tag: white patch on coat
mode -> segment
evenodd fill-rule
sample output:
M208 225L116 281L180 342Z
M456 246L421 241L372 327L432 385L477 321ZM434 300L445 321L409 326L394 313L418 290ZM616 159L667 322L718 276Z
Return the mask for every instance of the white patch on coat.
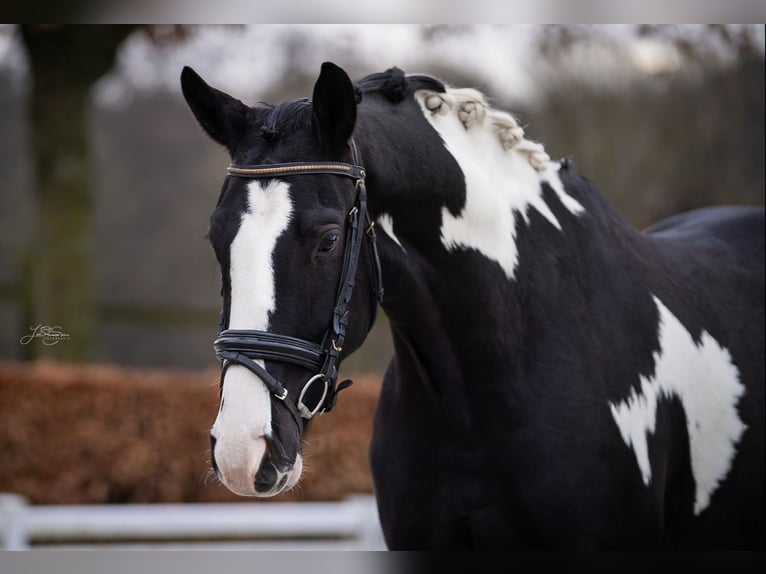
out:
M402 250L406 252L406 251L393 229L393 221L392 217L388 214L380 214L377 219L377 224L381 230L393 240Z
M248 207L242 215L240 227L230 247L230 268L231 292L229 328L268 331L270 318L275 309L275 294L273 252L277 241L289 224L293 208L287 183L275 179L267 183L261 180L254 180L248 184ZM254 478L267 448L265 437L271 436L271 399L269 391L261 379L243 366L233 365L227 369L223 383L221 407L211 432L216 439L215 458L223 483L236 494L254 495Z
M654 354L655 372L653 377L640 377L640 391L632 389L629 397L622 402L610 404L611 413L626 444L633 448L644 483L649 485L652 475L647 442L647 433L655 433L658 399L674 396L679 397L685 413L690 444L691 465L696 485L694 511L697 515L709 505L710 497L729 472L736 453L736 446L746 428L737 411L737 404L745 389L741 383L738 368L732 363L731 354L704 330L701 335L699 344L695 343L691 335L680 322L658 299L654 297L659 313L659 333L660 351Z
M528 225L530 207L536 210L552 225L561 231L560 223L543 199L542 184L547 182L571 214L578 215L584 211L582 205L565 192L558 174L559 164L551 161L541 145L524 138L524 131L509 114L490 108L480 93L470 89L448 89L446 93L437 93L420 89L415 95L427 120L440 135L446 148L461 168L465 178L466 204L456 217L443 207L441 233L442 243L449 250L474 249L500 265L509 279L513 279L518 261L515 213L519 213Z

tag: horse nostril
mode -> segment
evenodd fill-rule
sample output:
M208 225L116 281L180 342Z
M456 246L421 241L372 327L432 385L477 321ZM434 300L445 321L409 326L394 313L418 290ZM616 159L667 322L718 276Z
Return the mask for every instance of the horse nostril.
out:
M270 458L267 453L263 458L263 459L255 477L254 484L255 490L261 492L270 491L274 486L278 477L277 471Z
M214 453L217 440L215 436L211 432L210 437L210 457L211 465L216 475L220 477L219 469L215 459L215 453Z

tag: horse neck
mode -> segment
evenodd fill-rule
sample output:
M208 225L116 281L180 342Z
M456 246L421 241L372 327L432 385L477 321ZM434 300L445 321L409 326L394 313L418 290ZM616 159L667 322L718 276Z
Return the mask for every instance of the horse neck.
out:
M648 242L622 219L589 183L573 174L568 166L550 160L542 146L525 138L524 132L512 116L489 106L478 91L450 89L443 93L421 91L398 105L396 114L385 104L370 98L357 123L358 140L367 172L371 211L382 232L380 244L386 294L384 307L391 321L398 362L409 360L408 373L416 373L443 397L455 394L455 404L465 403L466 394L493 401L492 384L502 385L524 377L529 358L570 326L579 322L595 290L634 290L624 277L635 278Z
M586 182L551 165L538 192L523 206L490 194L484 206L464 190L460 208L446 207L454 198L436 201L429 194L445 186L444 181L423 182L415 175L395 179L389 174L378 178L380 186L370 187L371 204L376 204L386 296L384 308L390 320L398 361L408 363L408 370L445 404L456 405L452 417L471 416L458 406L473 402L508 409L507 383L524 378L529 355L538 352L563 324L576 324L598 280L607 290L612 269L617 277L642 248L641 238ZM505 183L513 191L514 181Z

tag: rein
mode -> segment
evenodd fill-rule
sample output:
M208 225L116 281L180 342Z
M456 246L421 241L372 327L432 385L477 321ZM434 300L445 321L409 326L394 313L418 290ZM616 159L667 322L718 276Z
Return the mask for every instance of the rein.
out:
M346 218L346 237L343 262L336 301L331 322L320 344L294 337L264 331L224 329L224 314L222 310L218 336L214 342L215 353L222 362L221 381L230 365L236 364L247 368L262 380L277 403L287 407L301 430L303 426L302 419L310 419L318 412L328 412L336 405L338 392L351 385L353 381L347 380L337 384L339 356L343 348L349 317L348 308L353 292L362 243L366 237L371 250L376 298L373 317L383 296L382 275L374 226L368 214L364 168L359 165L357 149L352 139L352 164L340 162L299 162L257 165L228 165L228 176L258 179L310 174L330 174L353 178L356 195L354 204ZM258 362L259 360L283 362L298 365L315 373L304 385L295 403L288 396L288 390ZM305 403L320 392L320 397L312 406ZM309 392L316 385L321 385L316 391Z

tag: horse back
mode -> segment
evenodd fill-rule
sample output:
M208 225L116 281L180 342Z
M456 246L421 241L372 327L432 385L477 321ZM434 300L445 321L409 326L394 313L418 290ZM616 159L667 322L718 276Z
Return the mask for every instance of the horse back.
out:
M745 206L719 206L699 209L672 216L656 223L645 230L647 234L659 239L674 239L690 241L702 241L717 240L734 251L738 256L758 264L763 269L766 231L765 220L765 211L763 207Z

